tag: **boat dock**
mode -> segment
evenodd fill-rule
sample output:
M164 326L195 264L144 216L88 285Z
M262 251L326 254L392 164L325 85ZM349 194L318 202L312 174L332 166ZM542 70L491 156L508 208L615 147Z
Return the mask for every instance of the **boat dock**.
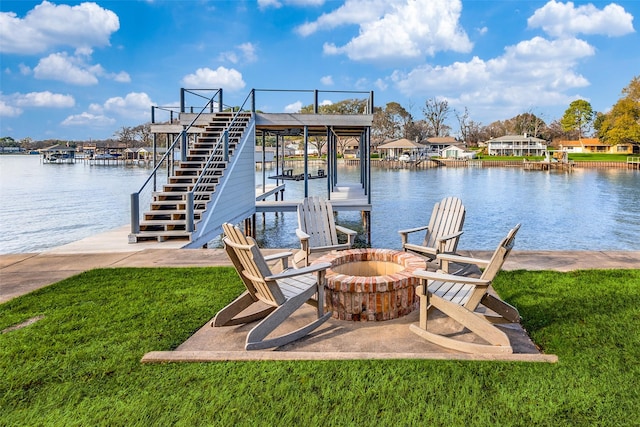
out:
M633 157L627 157L627 164L628 168L635 169L640 169L640 156L636 157L635 156Z
M357 211L370 212L372 207L368 200L361 185L344 185L334 187L334 190L329 193L329 199L335 211ZM270 201L266 200L266 197L262 197L261 200L256 199L256 213L275 212L296 212L298 204L302 203L302 199L298 199L284 200L282 197L280 200Z

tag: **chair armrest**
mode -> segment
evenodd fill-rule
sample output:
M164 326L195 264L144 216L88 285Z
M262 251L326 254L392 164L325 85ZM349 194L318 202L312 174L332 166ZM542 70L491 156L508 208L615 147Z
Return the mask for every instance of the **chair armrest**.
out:
M270 261L287 258L293 255L293 253L291 252L282 252L278 253L264 256L264 260L268 262L269 261Z
M296 232L296 236L301 240L308 240L310 237L310 235L309 235L300 229L298 228L294 231Z
M410 233L424 230L428 229L428 224L427 226L423 226L409 229L399 230L398 233L401 234L406 234Z
M357 231L352 230L348 228L338 225L335 226L337 232L338 231L348 235L357 235Z
M486 279L477 278L462 276L454 275L442 272L436 272L425 270L415 270L413 274L417 277L421 279L431 280L435 281L453 283L458 283L474 285L487 286L492 282Z
M443 261L453 262L461 264L471 264L476 265L479 267L486 267L490 262L490 260L486 260L475 258L470 257L466 257L458 255L445 253L441 253L437 255L437 259Z
M336 224L335 227L337 232L340 232L347 235L347 243L350 248L353 245L355 237L357 234L357 232L348 228L341 226L340 226Z
M401 236L402 243L402 247L404 247L404 245L408 243L408 234L411 233L424 230L428 230L428 224L427 226L423 226L409 229L399 230L398 232Z
M425 246L408 243L403 243L403 249L407 249L427 256L432 259L438 254L438 250L435 248L427 247Z
M331 267L331 263L325 262L327 263L319 263L298 269L290 269L281 273L265 277L265 280L277 280L296 276L325 270Z
M265 262L270 262L275 260L279 260L280 262L280 266L281 270L285 270L289 267L288 262L288 258L292 256L294 254L291 252L279 252L281 253L271 254L272 255L263 256Z
M463 234L463 231L458 231L458 232L444 236L443 236L436 238L436 241L440 243L458 237Z

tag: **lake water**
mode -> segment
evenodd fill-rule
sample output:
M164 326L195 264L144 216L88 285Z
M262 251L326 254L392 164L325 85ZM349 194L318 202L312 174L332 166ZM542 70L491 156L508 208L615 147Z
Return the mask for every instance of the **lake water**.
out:
M573 173L557 172L524 171L519 168L442 168L420 170L372 168L372 185L371 242L374 247L399 248L400 240L397 230L427 224L434 203L447 196L461 197L467 211L464 231L459 247L465 249L493 249L510 228L518 222L523 223L515 247L520 250L640 250L640 171L618 169L594 170L576 169ZM38 156L0 156L0 253L39 252L130 223L129 202L130 193L137 191L148 175L150 169L136 166L93 166L79 162L74 165L41 164ZM295 231L297 221L295 213L276 214L257 215L258 241L264 247L298 247ZM339 212L338 222L352 228L362 227L359 212ZM340 166L338 177L342 183L357 182L358 167ZM293 199L303 196L303 182L288 181L284 198ZM310 194L326 194L326 180L310 180ZM256 182L261 183L263 172L257 171Z

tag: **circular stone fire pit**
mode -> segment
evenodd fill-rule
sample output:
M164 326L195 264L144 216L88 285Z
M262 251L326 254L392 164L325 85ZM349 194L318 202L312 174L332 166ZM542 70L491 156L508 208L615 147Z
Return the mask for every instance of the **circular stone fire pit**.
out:
M327 310L333 311L333 317L340 320L361 321L378 321L394 319L408 314L418 307L419 300L415 294L415 288L420 281L412 275L415 269L425 269L425 261L417 256L406 252L384 249L353 249L331 253L323 256L315 262L328 262L333 265L326 273L326 286L325 290Z

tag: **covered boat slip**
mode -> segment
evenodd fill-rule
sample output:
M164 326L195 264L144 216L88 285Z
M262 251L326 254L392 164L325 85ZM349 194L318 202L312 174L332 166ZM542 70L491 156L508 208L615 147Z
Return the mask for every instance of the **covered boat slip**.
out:
M370 128L373 116L368 114L358 115L296 114L270 114L256 113L256 134L257 144L264 143L267 135L276 136L276 167L275 177L285 176L290 169L283 166L281 160L284 156L284 136L302 136L304 141L304 169L299 181L304 181L304 197L309 196L308 180L319 178L315 170L311 171L309 165L308 150L310 137L319 137L326 138L326 168L322 170L322 175L327 181L325 197L330 200L336 210L356 210L366 212L371 212L370 181L370 162L360 161L359 182L343 182L337 172L337 142L339 138L353 138L358 140L361 159L369 159L369 148ZM264 200L256 202L256 212L278 212L295 211L297 205L302 200L281 200L271 201Z

